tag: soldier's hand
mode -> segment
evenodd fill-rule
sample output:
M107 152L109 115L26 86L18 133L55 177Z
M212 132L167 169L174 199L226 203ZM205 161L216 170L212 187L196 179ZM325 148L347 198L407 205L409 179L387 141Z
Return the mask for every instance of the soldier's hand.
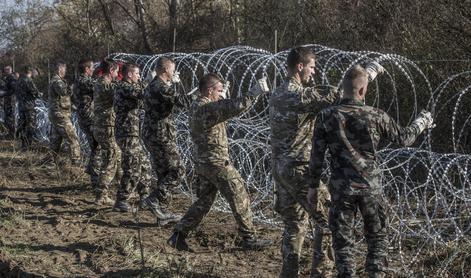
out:
M311 206L313 209L317 208L318 194L318 189L310 187L308 191L307 197L307 201Z
M424 131L426 129L430 129L435 127L434 121L432 116L430 112L425 110L422 110L414 121L413 124L416 124L419 128L420 132Z
M383 74L385 71L384 67L381 66L378 62L374 61L369 63L365 66L365 68L368 73L368 78L370 82L374 80L378 74Z
M176 70L172 76L171 82L175 84L178 83L182 82L181 81L180 76L179 77L180 73L177 71Z
M257 96L269 92L269 89L266 76L265 78L264 76L263 78L259 79L254 86L249 89L249 95L253 96Z

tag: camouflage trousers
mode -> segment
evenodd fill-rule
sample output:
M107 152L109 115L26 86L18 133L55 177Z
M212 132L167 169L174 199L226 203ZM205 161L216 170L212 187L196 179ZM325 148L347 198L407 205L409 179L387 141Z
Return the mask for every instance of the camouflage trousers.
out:
M4 120L5 125L8 131L8 134L13 137L15 134L15 117L14 113L15 109L15 101L14 96L4 96L3 99Z
M99 157L101 160L99 164L100 165L98 173L98 187L95 188L97 197L109 194L110 187L113 181L117 181L121 179L121 171L120 167L121 161L121 155L120 150L116 142L113 126L94 126L93 131L94 138L98 142L99 154L95 156L95 160ZM97 163L96 161L92 163Z
M228 163L226 166L216 165L197 165L196 172L199 191L197 200L192 204L175 228L175 232L178 232L185 236L199 224L212 206L219 191L223 197L228 203L231 209L238 227L239 234L244 238L253 236L255 233L250 205L250 200L247 192L244 186L244 181L234 166Z
M150 160L152 169L158 180L157 185L150 194L150 196L158 198L161 203L168 205L170 202L172 197L169 190L174 189L185 179L185 170L181 162L181 158L174 140L163 140L156 134L149 132L143 132L143 139L146 148L150 155Z
M33 107L21 107L19 110L19 119L16 134L17 132L17 137L21 140L21 144L23 148L30 146L33 142L37 141L35 137L36 131L36 112L33 105Z
M90 149L90 153L88 159L88 163L86 167L86 173L90 175L91 183L94 188L98 187L99 177L99 169L100 165L99 160L97 157L98 149L98 143L95 139L93 135L93 129L91 121L87 121L79 116L79 125L81 130L84 134Z
M387 218L384 207L384 203L381 196L361 196L357 195L349 196L343 196L336 194L332 194L332 206L329 215L329 226L332 231L333 245L335 252L335 259L338 272L338 277L354 277L355 273L355 264L352 255L352 250L354 249L353 226L356 213L359 210L363 218L364 224L364 231L368 249L365 267L369 277L381 277L382 272L387 263L387 226L386 228Z
M148 194L148 191L152 181L150 160L141 144L139 137L133 136L128 137L123 137L117 138L117 143L121 150L121 157L122 175L119 188L117 192L117 200L127 200L133 190L137 189L140 196L144 196Z
M331 244L331 234L327 226L327 220L328 208L330 205L330 198L327 189L324 185L319 188L317 207L313 208L307 201L308 183L308 166L287 166L275 163L272 171L275 183L275 211L280 214L284 223L284 230L281 251L282 249L283 263L280 277L298 277L299 273L299 265L301 250L307 231L307 223L309 219L313 220L314 225L314 250L311 273L311 277L327 277L334 271L333 254Z
M58 154L64 141L68 144L70 153L70 159L74 162L80 161L80 147L77 135L75 129L72 124L71 117L70 113L50 112L49 117L51 123L50 144L51 150Z

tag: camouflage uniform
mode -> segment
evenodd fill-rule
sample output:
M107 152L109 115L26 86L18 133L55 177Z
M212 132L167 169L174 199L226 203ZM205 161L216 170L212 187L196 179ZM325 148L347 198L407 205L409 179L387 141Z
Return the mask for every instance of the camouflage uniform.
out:
M254 235L255 229L252 220L252 213L250 207L250 200L244 186L244 181L229 159L229 148L225 121L239 114L249 107L251 103L251 97L221 100L213 103L207 97L199 97L190 107L190 134L194 144L195 170L197 176L199 192L198 198L190 207L184 216L176 226L175 231L184 237L201 222L203 218L209 211L219 191L229 204L237 223L239 232L243 238L249 238Z
M115 138L115 115L113 108L114 95L116 87L116 83L112 81L108 81L101 77L97 81L94 88L94 110L93 135L99 146L101 156L98 185L96 195L99 197L107 195L112 181L120 179L120 151Z
M122 170L123 174L120 182L120 186L117 193L117 201L127 200L133 189L137 188L141 198L148 194L148 189L152 181L150 161L139 139L140 131L140 123L139 114L142 103L143 91L146 84L138 83L134 84L127 81L121 81L116 89L115 98L114 110L116 114L116 128L116 139L122 153Z
M49 118L51 122L51 127L50 142L51 148L54 152L59 153L63 140L67 141L70 151L70 157L73 162L77 163L80 159L80 146L76 132L71 120L71 92L66 81L57 74L53 76L49 89L48 106L49 104Z
M17 83L17 92L18 108L19 118L17 130L17 135L21 141L22 147L26 147L30 145L33 141L36 141L35 137L36 129L36 121L35 100L40 97L40 93L36 87L31 77L25 75L21 75Z
M4 122L9 132L9 135L13 136L15 133L15 117L14 113L15 109L15 97L16 87L17 81L13 75L14 74L9 74L3 77L4 87L6 94L3 98L4 112Z
M174 105L181 105L178 101L172 85L164 83L160 78L156 77L149 85L148 90L144 96L144 107L145 113L143 127L142 138L148 151L149 151L152 168L158 179L158 186L154 188L150 195L151 198L158 198L161 203L168 204L171 197L168 191L177 187L185 177L185 171L180 158L176 143L176 130L173 118Z
M99 164L96 159L98 144L93 135L93 91L95 84L95 80L90 76L81 73L75 84L74 99L77 104L77 109L78 121L80 128L85 135L88 144L90 148L90 152L89 159L86 171L91 177L92 186L96 187L98 183L98 178Z
M309 184L309 173L308 168L315 117L318 112L338 99L338 94L329 87L320 88L304 87L292 77L276 90L270 98L270 113L272 160L272 172L276 188L275 192L276 196L275 209L282 217L285 226L282 244L283 265L280 277L298 277L299 261L303 242L307 231L306 226L309 214L316 224L315 230L313 272L321 273L333 269L333 257L326 257L324 252L330 250L331 240L327 225L327 216L329 197L326 189L319 195L318 208L312 208L308 203L306 198Z
M329 215L329 226L332 232L336 265L338 272L338 277L351 277L355 275L352 253L354 240L352 236L353 222L358 209L362 215L364 222L364 229L368 250L365 268L370 277L382 277L387 258L387 217L381 192L380 173L376 153L380 139L386 139L405 146L412 145L420 132L419 128L415 123L403 129L383 111L366 105L357 100L343 99L338 106L334 106L324 110L318 115L315 126L310 164L311 187L316 188L319 184L325 153L329 149L332 173L329 184L329 189L332 200L332 205Z

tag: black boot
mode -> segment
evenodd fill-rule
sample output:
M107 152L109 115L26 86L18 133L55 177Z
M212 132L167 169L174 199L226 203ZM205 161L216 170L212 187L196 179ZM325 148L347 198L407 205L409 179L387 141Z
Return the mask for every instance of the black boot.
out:
M139 196L139 208L142 209L146 209L147 207L144 202L145 200L146 199L147 199L149 195L147 194L143 194Z
M264 239L257 238L254 236L250 236L248 237L244 237L242 243L242 248L246 249L247 250L253 250L257 251L262 250L269 246L273 244L273 241Z
M127 201L125 200L119 200L121 201L116 201L113 208L113 211L122 212L127 212L131 211L131 207Z
M149 209L156 217L159 224L164 225L170 223L174 223L179 221L180 217L172 213L166 212L165 209L162 209L159 204L158 200L159 199L148 196L150 197L148 197L142 201L142 207L145 208Z
M174 232L167 242L170 246L180 251L184 251L193 252L193 251L187 244L184 236L178 232Z

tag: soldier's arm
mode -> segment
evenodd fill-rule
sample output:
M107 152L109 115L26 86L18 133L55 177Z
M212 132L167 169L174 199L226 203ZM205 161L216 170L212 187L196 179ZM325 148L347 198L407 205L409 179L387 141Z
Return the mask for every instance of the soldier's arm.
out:
M207 103L199 108L196 113L196 117L201 120L202 125L206 128L209 128L213 126L218 124L238 115L248 108L252 102L252 98L247 96L239 98L231 99L225 99L214 102Z
M122 87L118 89L122 97L132 99L141 99L143 95L143 91L141 86L138 84L126 84L126 86L122 86Z
M81 80L81 86L82 86L88 91L93 91L95 84L95 79L94 79L90 77L89 78L85 78Z
M7 83L6 85L7 89L10 93L11 94L9 95L14 94L17 82L13 77L11 77L7 79Z
M0 97L9 96L10 94L7 88L6 83L3 79L0 79L0 91L2 91Z
M392 142L406 147L412 145L420 134L420 128L416 124L412 124L406 127L402 127L398 124L384 111L380 111L381 114L379 126L379 130L381 137L386 139Z
M57 81L52 84L52 90L53 90L55 95L60 96L69 96L70 94L70 93L67 87L66 83L65 83L61 81Z
M287 99L286 106L291 108L302 113L307 113L316 110L322 109L327 107L335 103L340 97L340 93L334 87L330 86L317 86L315 87L310 87L299 89L296 93L297 97L293 98Z
M176 98L176 93L175 95L174 87L170 84L163 84L161 90L160 88L160 93L163 99L169 102L174 102Z
M33 80L29 80L28 83L28 93L29 93L35 98L39 98L41 97L41 93L40 92L37 88Z
M185 104L182 98L178 96L175 90L175 86L172 84L164 84L163 87L160 92L163 99L168 102L180 108L185 107Z
M309 167L309 171L311 179L310 188L318 188L321 180L321 176L323 168L323 164L327 147L327 132L323 123L324 115L323 113L320 113L317 118L315 124L314 134L312 140L312 147L311 151Z
M4 80L5 79L0 79L0 90L3 90L4 92L2 96L10 96L15 94L16 92L17 82L15 79L11 78L7 78Z

